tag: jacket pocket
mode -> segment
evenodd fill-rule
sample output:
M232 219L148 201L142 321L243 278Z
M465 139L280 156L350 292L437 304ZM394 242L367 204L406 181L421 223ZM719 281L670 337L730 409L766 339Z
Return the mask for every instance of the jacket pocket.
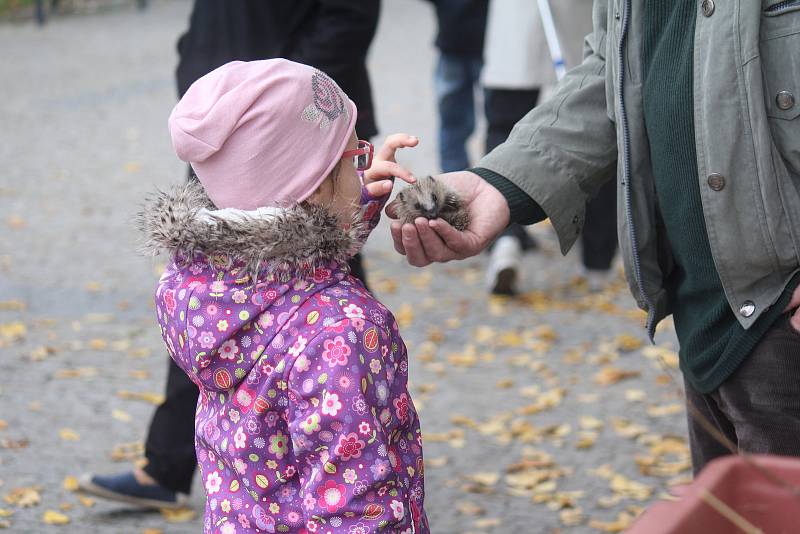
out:
M782 2L773 2L764 9L764 15L761 20L761 44L762 68L766 109L770 130L777 149L794 175L800 175L800 52L800 0L786 0Z

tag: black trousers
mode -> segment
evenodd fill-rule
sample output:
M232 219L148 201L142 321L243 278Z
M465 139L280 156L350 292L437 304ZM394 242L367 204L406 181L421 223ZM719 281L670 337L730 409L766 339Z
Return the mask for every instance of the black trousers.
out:
M597 270L606 270L610 268L618 246L616 223L616 182L612 180L602 187L594 199L588 204L584 228L581 236L583 265L588 269ZM535 107L539 98L540 89L519 90L497 89L486 89L484 98L487 128L485 152L487 153L506 140L516 123ZM533 241L520 225L513 224L502 234L517 237L524 251L533 247Z
M698 421L702 418L743 452L796 456L800 455L800 335L789 322L789 314L783 314L767 332L735 372L716 390L707 394L700 393L685 382L686 400L699 411L698 415L687 409L690 446L694 472L699 472L710 460L732 453Z
M162 486L171 490L188 494L191 489L193 476L197 466L194 442L194 418L199 392L197 387L170 357L164 402L157 407L150 423L145 444L145 455L147 463L143 470ZM353 275L366 282L365 273L361 256L357 255L349 263Z

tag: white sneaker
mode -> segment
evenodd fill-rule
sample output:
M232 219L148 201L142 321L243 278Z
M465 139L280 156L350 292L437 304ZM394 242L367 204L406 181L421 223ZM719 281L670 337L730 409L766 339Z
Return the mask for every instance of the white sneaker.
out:
M502 295L514 295L517 291L518 274L522 253L521 247L517 238L510 236L502 236L495 242L490 255L490 259L486 274L486 280L488 288L493 294Z

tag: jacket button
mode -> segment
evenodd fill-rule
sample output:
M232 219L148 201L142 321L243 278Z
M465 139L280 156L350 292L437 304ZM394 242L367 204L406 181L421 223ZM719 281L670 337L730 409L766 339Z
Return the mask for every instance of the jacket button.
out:
M705 17L710 17L714 13L715 9L715 5L713 0L703 0L701 4L702 12Z
M725 186L725 177L717 173L713 173L708 176L707 182L710 188L715 191L721 191Z
M788 110L792 108L795 104L795 98L793 94L789 91L780 91L776 96L776 103L779 109L784 110Z
M740 308L739 312L742 316L747 317L752 316L755 311L755 304L751 301L745 301Z

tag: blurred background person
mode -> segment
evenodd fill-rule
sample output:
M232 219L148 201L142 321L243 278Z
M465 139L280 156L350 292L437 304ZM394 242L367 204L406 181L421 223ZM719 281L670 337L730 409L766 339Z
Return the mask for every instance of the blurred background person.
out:
M476 118L475 96L479 81L483 60L484 38L489 0L430 0L435 6L438 29L435 44L439 51L434 77L434 83L439 116L438 137L439 161L442 172L462 170L470 166L466 145L468 139L475 130Z
M541 95L557 82L556 71L546 37L541 15L535 0L491 0L488 12L484 54L485 62L481 79L484 89L484 104L487 123L485 153L489 152L506 140L515 124L537 105ZM606 280L617 248L616 219L616 186L613 181L606 184L587 208L586 223L581 237L583 273L592 289L600 289ZM536 243L522 226L513 223L493 245L486 277L488 289L495 294L514 295L518 289L519 273L522 253L536 247ZM556 32L566 68L570 69L582 61L583 39L592 29L592 0L558 0L550 4Z
M377 134L370 83L365 60L378 24L380 0L353 1L347 0L271 0L267 2L252 0L195 0L188 29L178 40L179 63L176 72L178 96L182 96L193 82L218 67L233 60L247 61L281 57L316 67L331 76L356 104L359 111L355 128L359 136L368 139ZM150 424L145 444L146 465L122 473L106 476L87 474L80 481L81 490L97 496L131 504L156 508L177 508L185 505L197 464L194 443L194 417L198 396L198 387L170 359L164 402L157 407ZM351 272L367 283L359 254L350 261Z

